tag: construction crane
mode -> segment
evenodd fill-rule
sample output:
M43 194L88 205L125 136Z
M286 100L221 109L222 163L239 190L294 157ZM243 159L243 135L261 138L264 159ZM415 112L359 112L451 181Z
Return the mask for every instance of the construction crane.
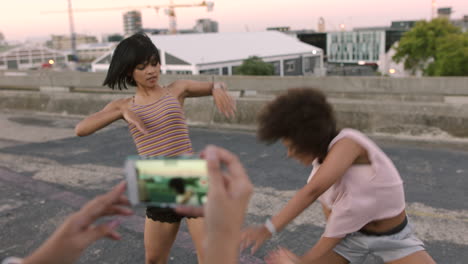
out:
M72 49L75 53L76 46L75 41L75 37L73 17L73 13L78 12L90 12L107 11L126 10L147 9L145 8L155 9L158 13L160 8L165 8L165 12L169 17L169 31L172 35L177 33L177 28L175 8L190 7L206 7L208 12L212 11L215 3L208 1L203 1L199 3L185 4L174 4L172 0L166 5L156 5L134 6L119 7L99 8L94 8L72 9L71 0L68 0L68 10L48 11L44 11L40 14L66 13L68 13L69 17L71 39L72 43Z
M432 19L436 18L437 14L437 4L436 0L431 0L431 19Z

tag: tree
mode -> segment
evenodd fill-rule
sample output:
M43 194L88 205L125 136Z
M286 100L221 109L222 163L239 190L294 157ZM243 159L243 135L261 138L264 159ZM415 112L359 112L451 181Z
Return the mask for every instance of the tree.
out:
M438 41L436 50L437 58L431 66L427 69L428 75L435 76L468 76L468 33L463 34L451 34L446 36L442 38Z
M265 62L259 57L255 56L252 56L247 59L243 61L242 65L237 68L234 73L234 74L243 75L274 75L274 67L272 64Z
M110 42L119 42L123 40L125 38L121 35L117 34L112 34L114 35L110 35L107 37L107 41Z
M429 22L425 21L418 22L413 29L404 34L396 48L396 53L392 58L398 63L404 60L404 65L405 69L410 70L414 73L418 70L422 70L425 75L430 75L434 73L435 69L433 63L438 60L440 49L437 48L447 36L453 34L458 35L462 34L461 29L453 25L446 19L435 19Z

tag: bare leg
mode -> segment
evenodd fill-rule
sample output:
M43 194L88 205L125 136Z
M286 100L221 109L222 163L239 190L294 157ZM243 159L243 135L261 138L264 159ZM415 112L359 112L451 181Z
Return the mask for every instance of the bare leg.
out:
M187 217L187 225L197 252L197 255L198 263L203 263L204 252L203 249L204 227L204 219L202 218L188 219Z
M167 263L168 257L173 243L176 237L177 233L179 229L180 223L166 223L162 222L154 221L146 217L145 224L144 236L145 252L145 264L163 264Z
M436 263L432 258L426 251L422 250L414 253L405 257L394 261L388 262L385 264L436 264Z

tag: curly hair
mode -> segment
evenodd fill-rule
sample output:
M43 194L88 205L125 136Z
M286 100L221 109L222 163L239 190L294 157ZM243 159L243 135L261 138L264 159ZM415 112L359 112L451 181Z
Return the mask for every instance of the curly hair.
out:
M270 143L273 143L281 139L286 139L291 140L293 148L299 153L317 156L319 163L323 161L328 151L328 146L332 139L337 135L336 120L332 106L328 103L324 94L317 89L309 88L294 88L279 96L263 108L258 117L258 122L259 126L257 135L260 140Z

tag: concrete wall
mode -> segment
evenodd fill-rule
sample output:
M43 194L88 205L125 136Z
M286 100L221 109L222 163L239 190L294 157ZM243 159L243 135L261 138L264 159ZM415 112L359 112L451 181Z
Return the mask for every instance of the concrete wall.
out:
M217 112L211 98L195 98L186 100L185 111L190 124L212 127L224 127L242 129L255 129L257 113L273 96L289 87L298 87L309 86L321 88L327 93L336 110L340 126L357 128L369 133L382 132L396 133L411 127L431 127L458 137L468 137L468 78L410 78L398 79L379 77L366 78L362 77L285 77L207 76L184 76L166 75L161 77L161 84L167 84L182 77L203 81L225 81L231 91L244 91L235 95L245 95L238 98L238 112L234 119L228 120ZM0 72L0 109L25 110L82 115L86 115L102 109L110 100L129 96L134 90L113 92L107 88L99 87L105 76L101 73L51 72Z

